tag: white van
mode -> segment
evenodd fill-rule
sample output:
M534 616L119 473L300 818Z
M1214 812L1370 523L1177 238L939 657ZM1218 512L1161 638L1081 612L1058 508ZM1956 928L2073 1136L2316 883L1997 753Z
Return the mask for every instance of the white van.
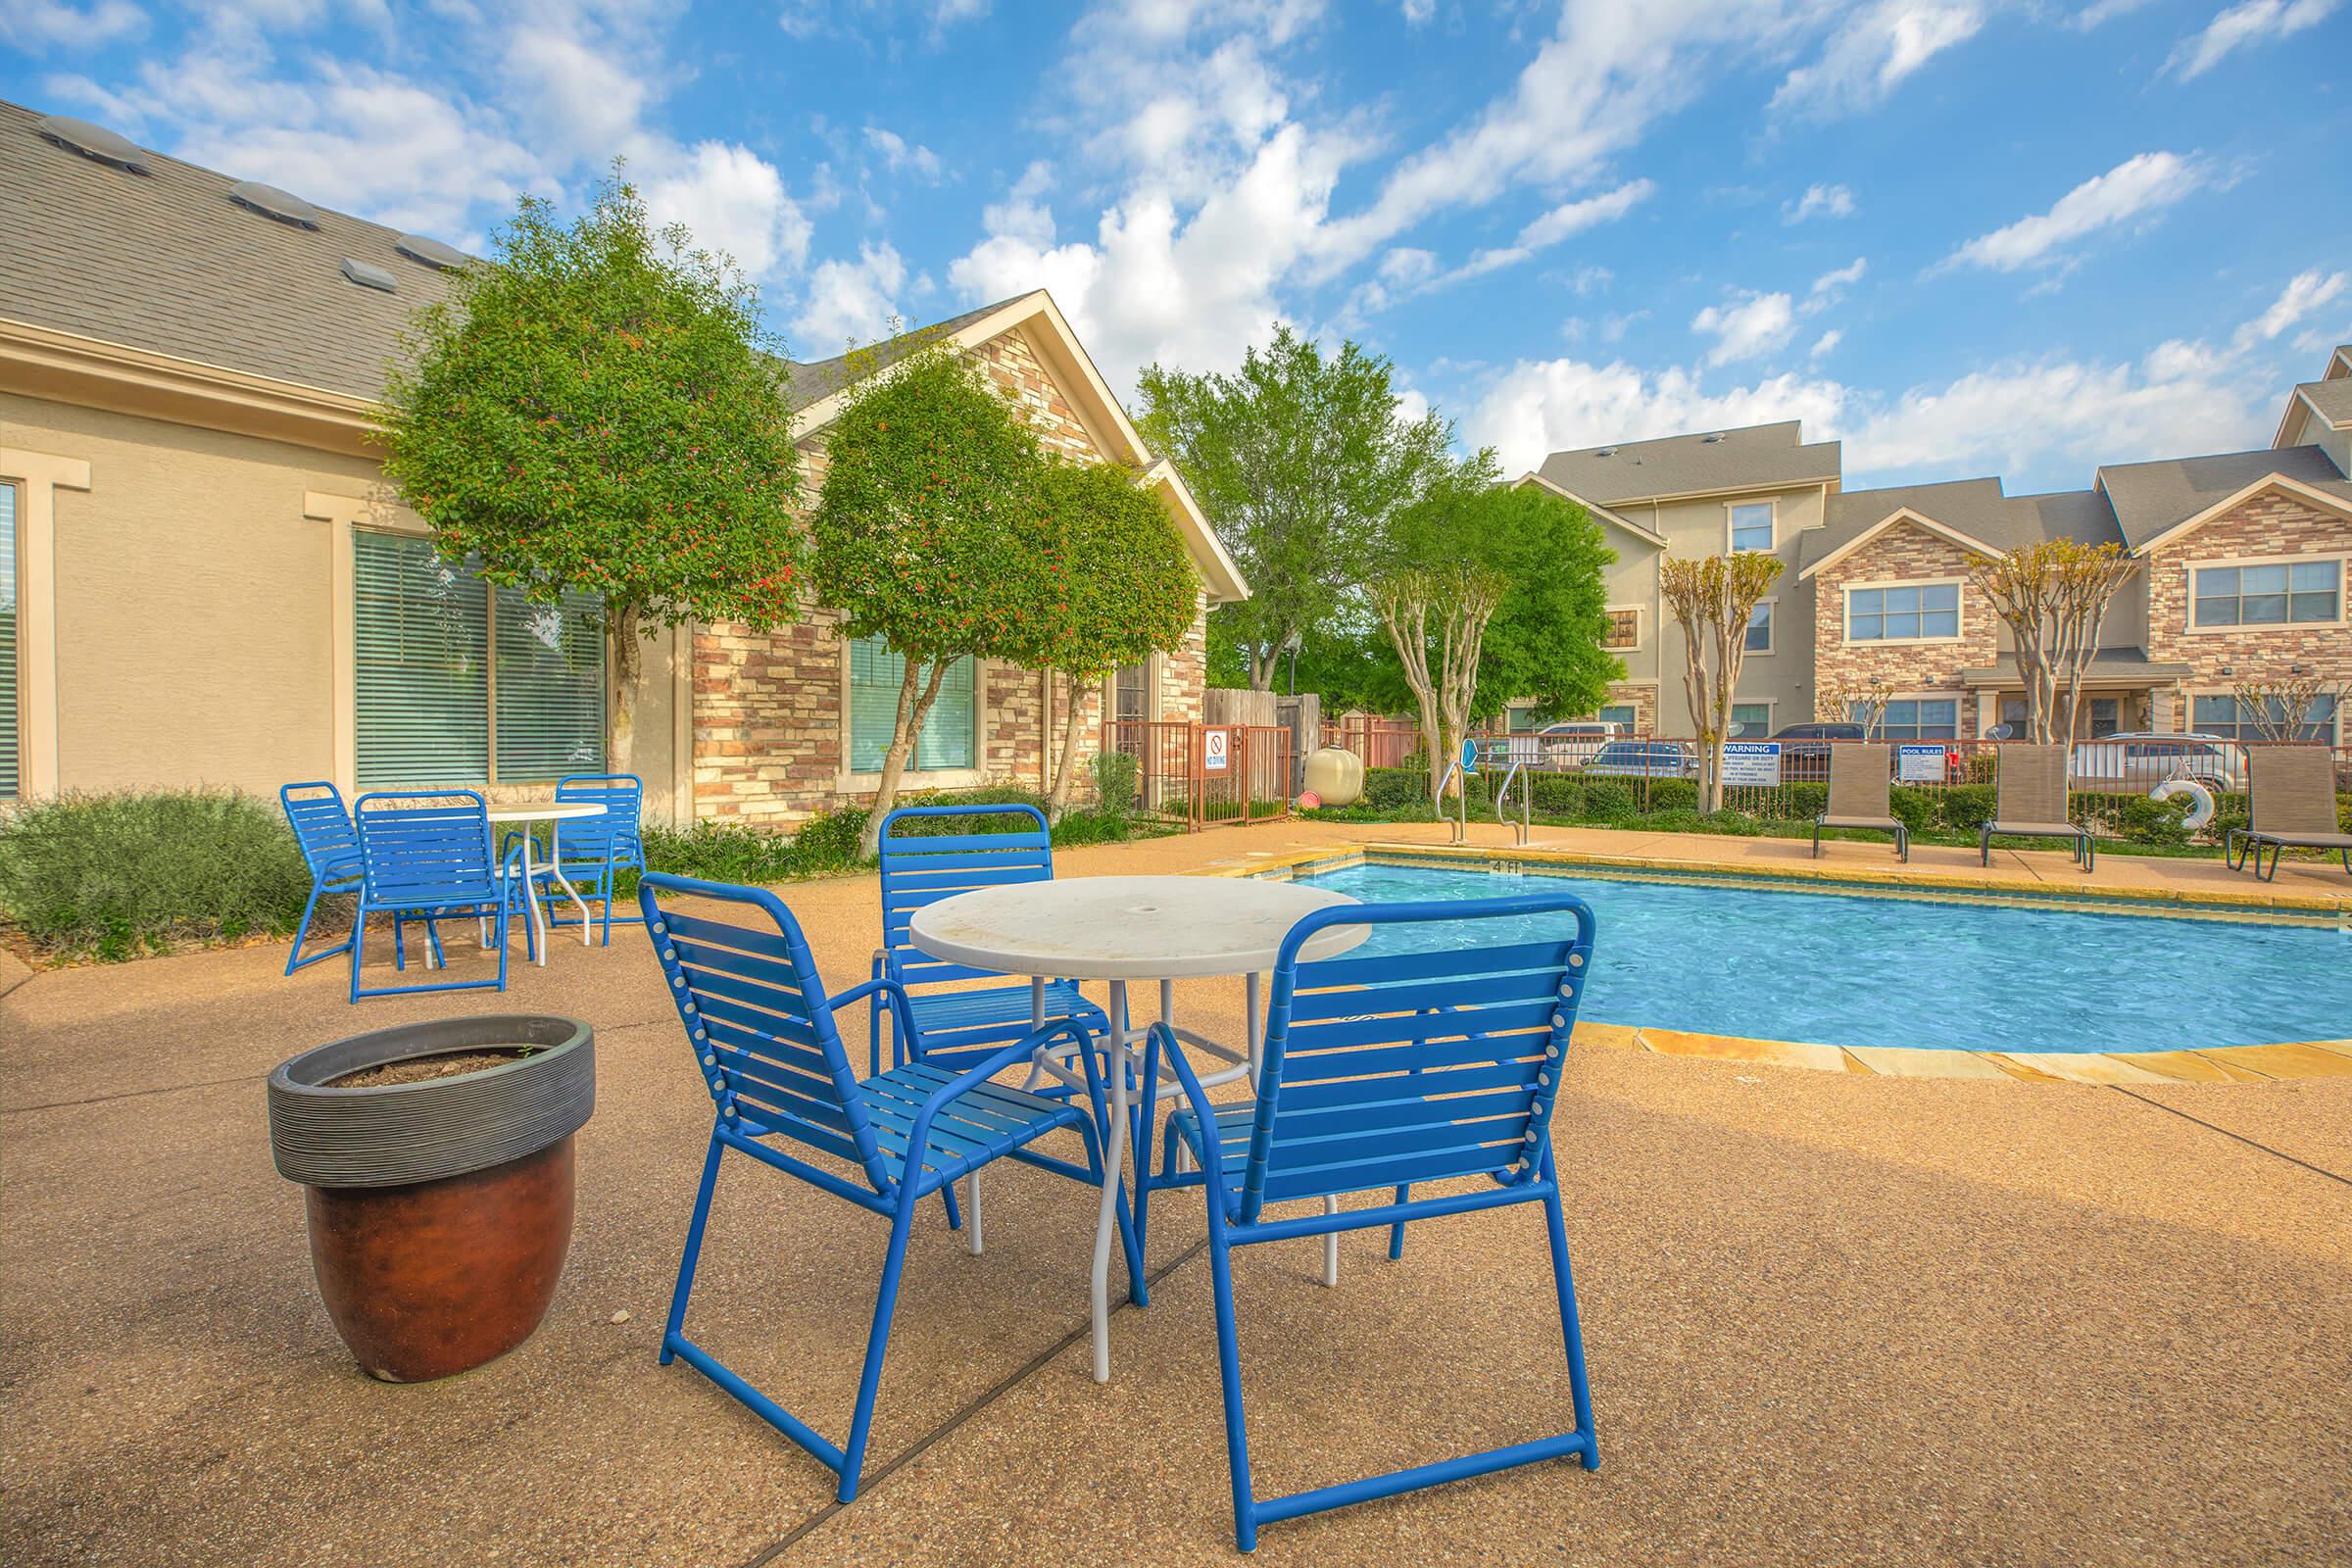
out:
M1579 770L1609 744L1620 738L1623 726L1614 721L1585 720L1555 723L1544 727L1539 732L1545 763L1552 768L1568 771Z

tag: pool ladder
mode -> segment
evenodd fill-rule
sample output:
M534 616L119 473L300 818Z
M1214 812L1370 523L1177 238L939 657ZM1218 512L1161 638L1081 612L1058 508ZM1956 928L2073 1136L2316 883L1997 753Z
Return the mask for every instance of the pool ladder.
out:
M1495 765L1504 765L1506 770L1494 798L1495 819L1512 830L1516 847L1527 847L1531 832L1532 780L1521 784L1522 776L1526 771L1524 760L1493 759ZM1446 791L1449 785L1460 784L1456 794L1456 814L1448 820L1451 844L1467 845L1467 790L1462 761L1458 759L1449 764L1438 787L1438 798L1442 809ZM1519 817L1513 821L1507 813L1510 795L1514 783L1520 783Z

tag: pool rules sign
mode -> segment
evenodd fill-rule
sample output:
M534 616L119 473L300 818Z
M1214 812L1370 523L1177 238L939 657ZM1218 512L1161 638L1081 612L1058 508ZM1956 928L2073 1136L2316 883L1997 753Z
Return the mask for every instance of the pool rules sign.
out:
M1207 772L1222 772L1228 769L1230 730L1211 726L1202 730L1203 758L1203 770Z

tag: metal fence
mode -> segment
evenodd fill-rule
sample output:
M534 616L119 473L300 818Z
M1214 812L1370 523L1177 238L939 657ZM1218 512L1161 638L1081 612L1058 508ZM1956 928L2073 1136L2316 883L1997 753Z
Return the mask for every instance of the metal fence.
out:
M1135 806L1139 811L1189 829L1270 820L1289 815L1293 740L1288 726L1114 720L1104 724L1102 749L1105 754L1123 754L1136 759Z
M2216 841L2246 818L2248 758L2262 746L2294 742L2093 739L2075 743L2070 760L2070 817L2101 834L2158 842L2192 837ZM1537 738L1531 758L1530 737L1477 736L1483 757L1505 758L1514 740L1535 815L1588 821L1699 809L1698 749L1690 741L1638 736L1619 737L1604 749L1597 742ZM1917 832L1971 836L1994 813L2001 753L2023 742L1975 739L1897 740L1889 740L1890 806ZM1861 742L1824 739L1752 744L1728 756L1722 808L1763 821L1806 822L1826 808L1830 774L1838 750ZM2152 800L2155 789L2178 780L2201 786L2214 802L2213 817L2191 835L2180 819L2184 806ZM1511 762L1487 760L1468 782L1473 807L1490 806ZM2352 795L2352 746L2330 749L2339 793ZM1368 768L1382 765L1360 751Z
M1348 750L1359 758L1367 768L1390 768L1405 766L1406 759L1421 749L1419 727L1414 721L1351 716L1323 724L1321 745Z

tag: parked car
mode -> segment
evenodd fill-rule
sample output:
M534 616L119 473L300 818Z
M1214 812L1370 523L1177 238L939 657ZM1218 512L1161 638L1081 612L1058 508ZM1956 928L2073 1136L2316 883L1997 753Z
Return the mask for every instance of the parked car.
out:
M1545 763L1552 768L1571 771L1580 769L1619 737L1622 727L1615 721L1561 721L1544 727L1539 733Z
M1646 740L1613 740L1604 745L1580 769L1585 776L1668 778L1696 777L1697 760L1687 744L1674 741Z
M2127 732L2076 744L2069 765L2074 788L2114 793L2144 793L2169 779L2187 778L2219 791L2243 791L2248 778L2245 747L2229 738L2203 733Z
M1786 726L1770 737L1782 745L1782 775L1785 780L1826 780L1829 776L1832 742L1865 740L1865 729L1862 724L1847 722L1813 722Z

